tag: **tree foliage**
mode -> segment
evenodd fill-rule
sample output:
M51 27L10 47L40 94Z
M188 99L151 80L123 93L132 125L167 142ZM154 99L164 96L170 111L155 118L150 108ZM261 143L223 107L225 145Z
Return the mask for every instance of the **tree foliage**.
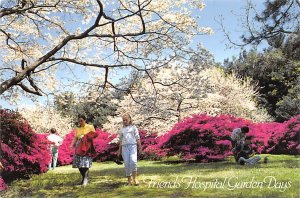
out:
M299 98L299 90L298 86L300 82L300 66L299 61L291 59L282 49L270 48L264 52L259 53L254 50L247 52L246 51L242 52L239 58L232 61L225 60L224 64L227 69L227 71L236 73L237 76L241 78L252 78L252 84L256 85L260 94L258 102L268 110L269 114L275 117L277 121L282 121L287 120L293 116L300 114L300 109L298 104Z
M280 120L287 120L292 117L296 115L300 114L300 88L299 79L297 84L295 86L288 90L288 91L287 95L283 96L282 100L279 101L276 106L277 106L275 112L277 116Z
M56 96L54 100L54 107L57 111L59 113L64 117L71 117L74 124L78 122L78 115L86 115L88 122L93 124L96 127L102 128L103 124L107 121L107 117L115 114L117 106L114 101L112 93L110 95L108 90L105 94L99 94L98 90L88 89L88 92L84 94L78 95L74 93L70 93L66 92Z
M300 2L297 0L275 0L271 1L265 1L265 8L260 12L256 11L256 6L250 1L248 1L245 14L245 18L243 21L245 33L242 37L243 44L239 44L231 40L230 36L225 32L230 42L235 45L240 46L251 44L259 44L263 41L267 41L269 45L262 53L252 49L248 52L244 51L240 53L240 57L231 61L225 60L225 65L231 72L235 72L240 78L251 78L253 84L258 86L258 90L261 96L257 102L262 105L268 110L269 114L275 117L277 121L284 121L300 113L299 102L299 90L298 85L300 82L300 67L299 63L300 57L300 20Z
M49 132L51 128L55 128L59 134L59 135L63 136L67 134L74 126L73 118L69 115L64 116L60 114L60 112L56 110L52 107L50 106L46 106L38 105L34 107L32 107L26 106L19 109L20 114L27 120L36 133L49 133Z
M258 121L263 121L271 119L265 111L257 106L255 100L257 93L247 80L242 81L238 79L233 75L226 75L222 69L213 67L213 62L210 62L210 66L206 69L202 68L201 64L183 64L183 62L176 62L166 67L162 68L153 72L149 73L151 80L147 78L142 78L134 85L134 89L119 102L119 107L116 113L117 116L111 116L108 123L104 124L104 128L110 131L117 131L121 126L122 122L120 116L125 112L129 112L132 116L135 124L150 131L164 133L184 117L200 113L207 113L211 115L230 114L236 116L247 118Z

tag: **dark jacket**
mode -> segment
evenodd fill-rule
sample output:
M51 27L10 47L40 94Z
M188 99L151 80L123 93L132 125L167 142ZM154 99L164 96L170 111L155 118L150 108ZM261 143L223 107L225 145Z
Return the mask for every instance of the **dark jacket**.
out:
M93 143L93 139L97 137L99 135L95 132L90 132L88 133L82 137L81 141L77 147L75 151L76 155L81 156L85 156L87 155L93 157L96 153Z
M249 159L251 154L253 153L253 151L249 145L245 144L240 144L236 147L237 155L237 159L241 158L239 157L244 157L245 159Z

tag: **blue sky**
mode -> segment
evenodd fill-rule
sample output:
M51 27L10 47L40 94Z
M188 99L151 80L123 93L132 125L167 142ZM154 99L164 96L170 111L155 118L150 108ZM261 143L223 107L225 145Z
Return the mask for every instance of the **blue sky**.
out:
M216 61L221 63L226 58L230 58L233 56L239 56L240 48L235 47L228 49L225 45L229 43L221 29L221 27L216 20L220 21L220 16L222 15L224 19L225 28L230 34L231 38L238 42L239 41L239 37L243 34L243 30L241 26L241 19L238 15L244 15L245 11L244 7L246 6L247 0L203 0L206 5L205 9L199 13L200 17L199 22L200 26L209 26L214 30L214 34L209 36L207 35L201 36L195 41L200 41L204 47L213 53ZM258 11L262 10L264 7L263 0L251 0L255 4Z
M214 55L216 61L222 63L225 58L232 58L232 56L238 56L241 48L233 48L229 49L225 46L228 42L223 32L222 32L220 24L216 21L220 21L220 16L222 15L224 19L224 23L227 31L230 32L231 37L236 41L239 41L239 37L243 34L239 15L245 14L244 8L247 2L246 0L204 0L206 7L199 13L194 13L200 16L199 21L199 25L205 27L210 27L214 30L214 34L210 35L205 35L199 36L194 40L195 44L200 43ZM264 8L263 0L252 0L259 12ZM0 106L6 108L15 109L16 107L10 105L6 102L0 99Z

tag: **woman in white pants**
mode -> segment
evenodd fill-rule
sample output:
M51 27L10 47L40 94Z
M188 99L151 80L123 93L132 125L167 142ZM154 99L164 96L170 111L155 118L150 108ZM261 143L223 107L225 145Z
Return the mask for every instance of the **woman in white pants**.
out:
M122 155L124 161L125 167L125 172L128 179L128 184L126 185L132 185L132 183L135 185L139 185L139 183L137 177L137 149L141 154L142 150L139 133L137 127L132 124L132 120L130 114L126 114L122 116L123 122L123 128L120 130L119 135L119 147L118 156Z

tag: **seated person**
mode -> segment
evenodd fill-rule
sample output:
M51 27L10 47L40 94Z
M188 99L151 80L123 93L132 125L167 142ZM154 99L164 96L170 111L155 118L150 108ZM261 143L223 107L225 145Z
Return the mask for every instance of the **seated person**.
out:
M235 147L236 149L236 161L241 165L251 165L256 164L260 161L261 157L258 155L253 157L254 153L250 146L251 140L251 136L250 138L249 136L245 138L245 142L241 142Z
M247 133L249 132L249 127L246 126L242 126L244 127L234 129L232 132L231 137L232 142L234 143L233 145L237 143L240 143L244 141Z
M237 160L238 160L236 155L237 151L236 150L236 146L244 143L246 136L246 135L249 131L249 127L245 126L242 126L244 127L234 129L232 132L231 136L231 140L233 149L232 150L234 156L237 162Z

